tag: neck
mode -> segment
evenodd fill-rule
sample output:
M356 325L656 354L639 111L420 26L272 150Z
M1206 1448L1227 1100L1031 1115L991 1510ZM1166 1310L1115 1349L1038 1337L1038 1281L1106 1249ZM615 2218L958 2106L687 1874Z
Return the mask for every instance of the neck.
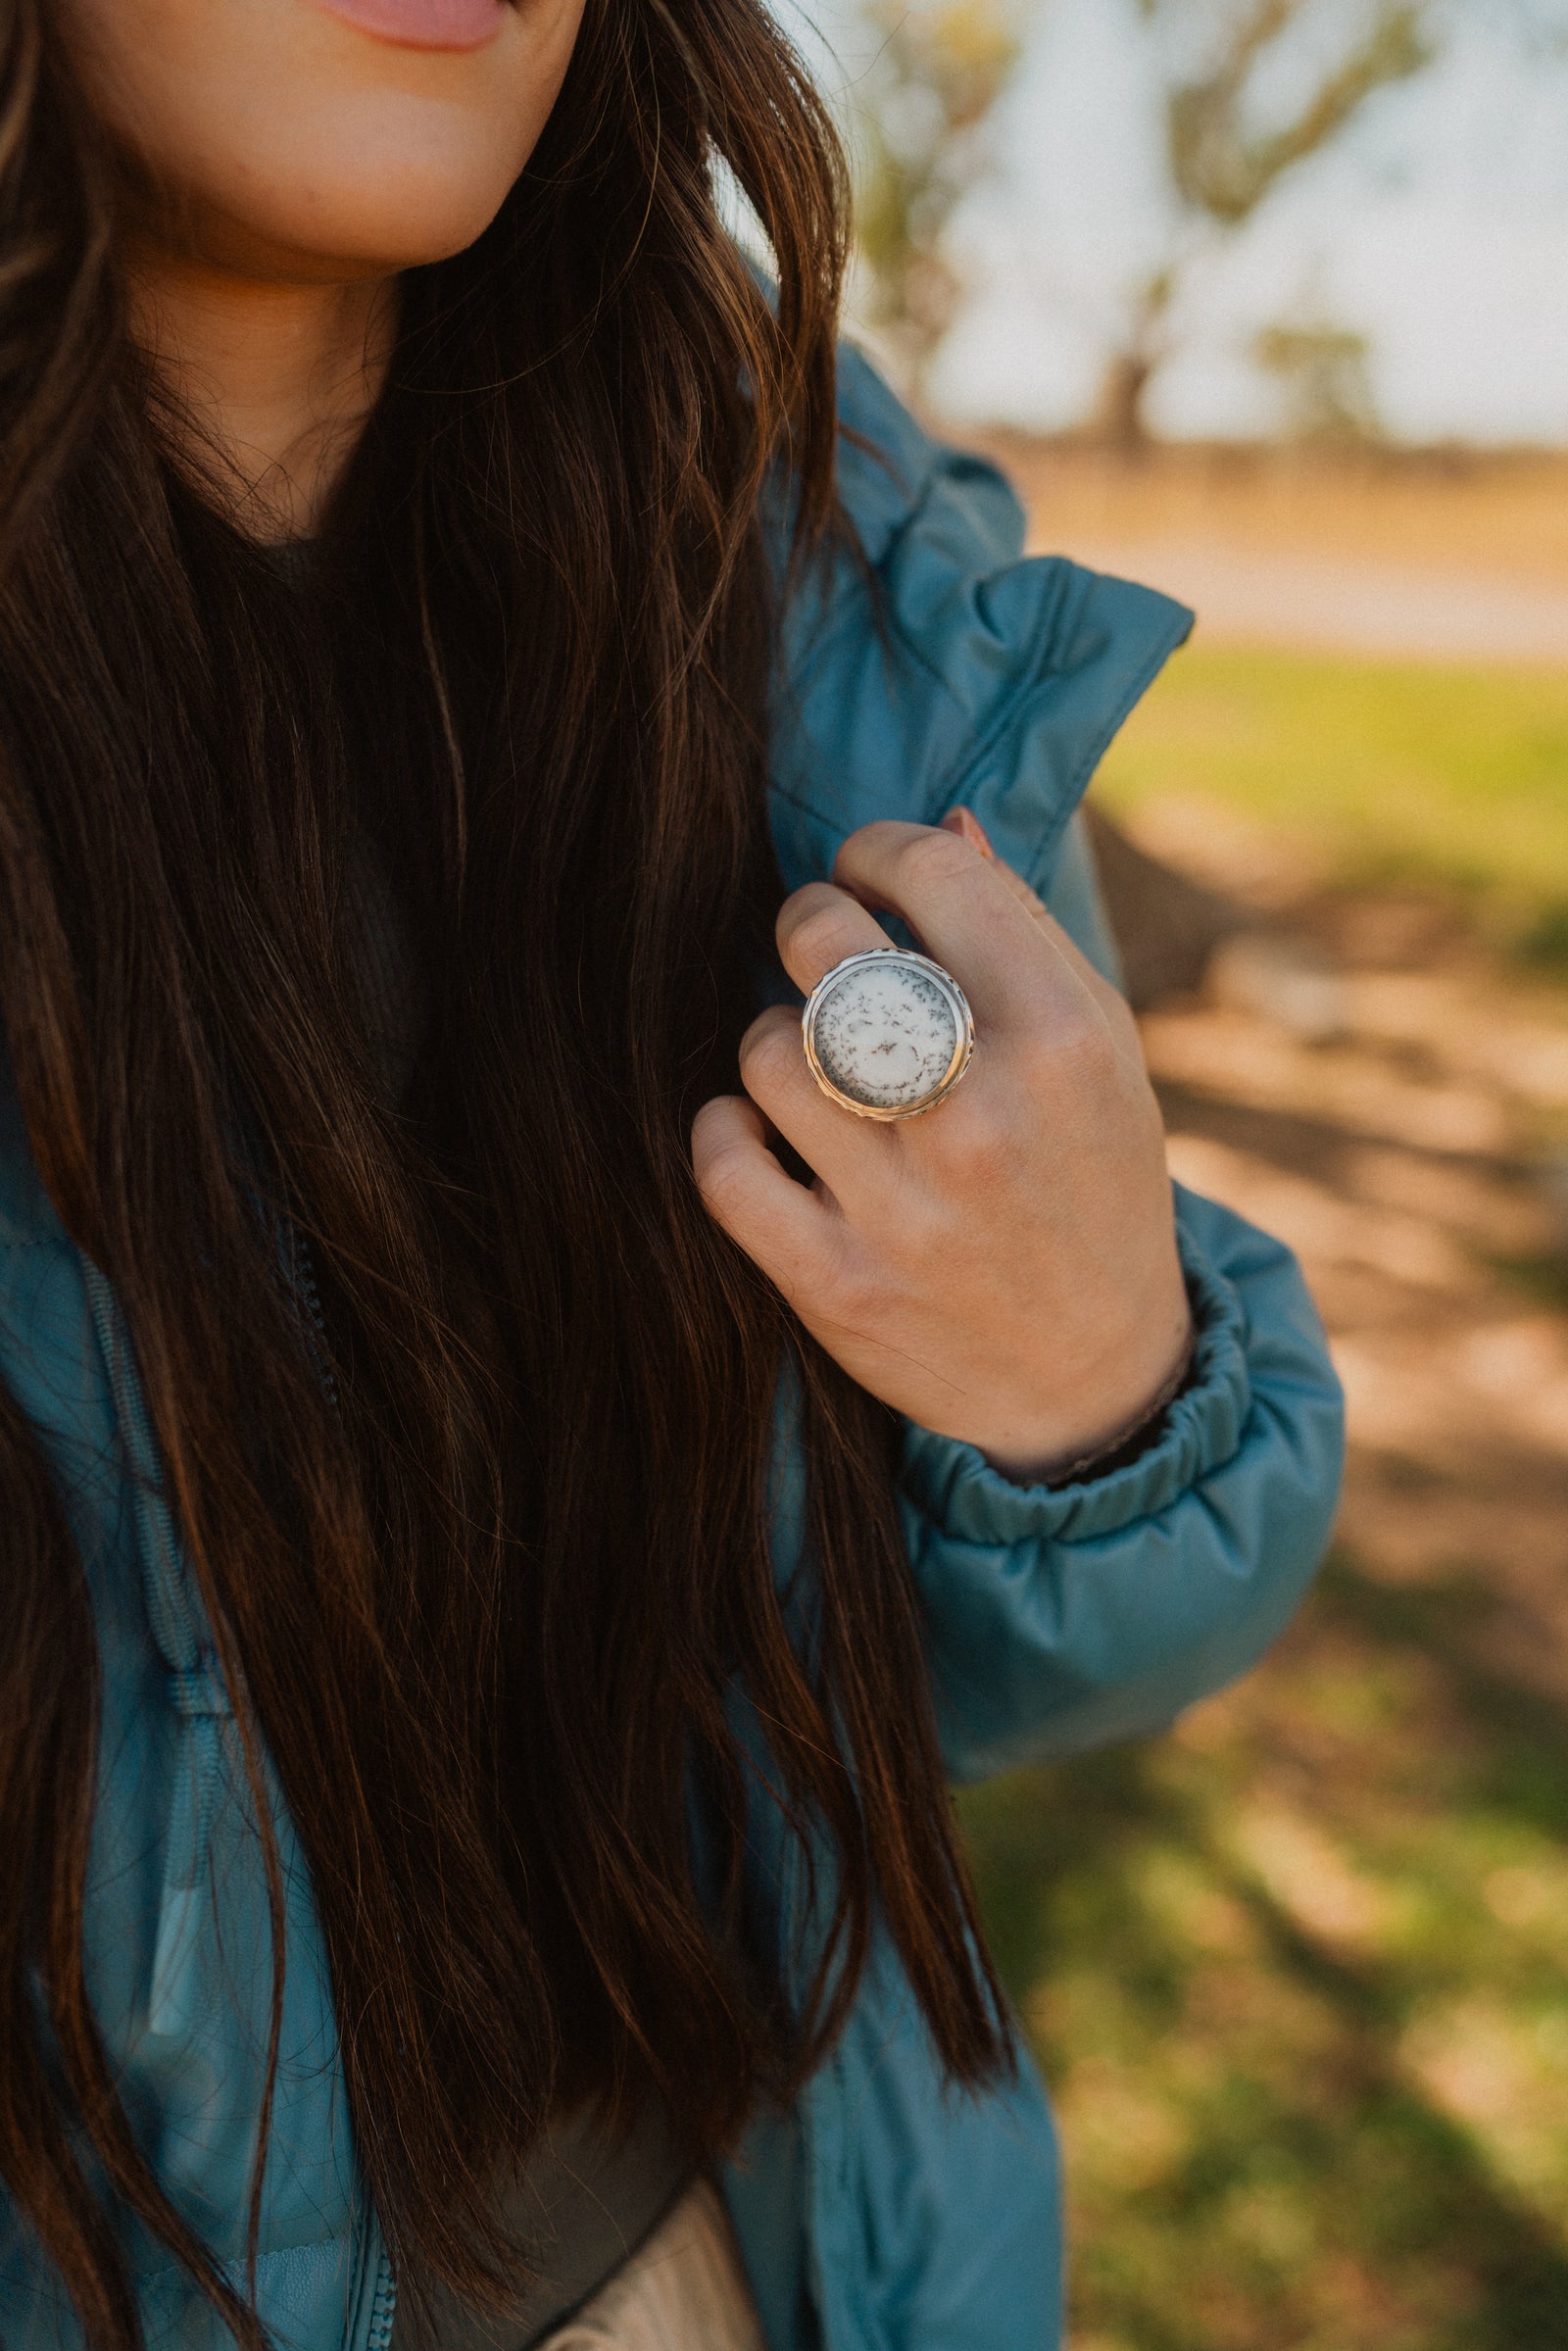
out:
M129 274L131 328L172 397L195 446L189 452L222 496L237 523L258 541L274 542L312 536L350 458L384 380L396 323L396 276L327 283L246 277L183 256L144 246L131 255Z

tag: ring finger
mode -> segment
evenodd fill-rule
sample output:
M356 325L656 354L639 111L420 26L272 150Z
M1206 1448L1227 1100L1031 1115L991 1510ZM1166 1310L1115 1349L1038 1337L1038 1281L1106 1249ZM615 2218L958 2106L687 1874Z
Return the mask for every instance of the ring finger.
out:
M808 995L829 970L851 955L893 946L893 941L861 904L845 891L825 882L812 882L793 893L780 909L775 929L778 951L787 973L804 994Z

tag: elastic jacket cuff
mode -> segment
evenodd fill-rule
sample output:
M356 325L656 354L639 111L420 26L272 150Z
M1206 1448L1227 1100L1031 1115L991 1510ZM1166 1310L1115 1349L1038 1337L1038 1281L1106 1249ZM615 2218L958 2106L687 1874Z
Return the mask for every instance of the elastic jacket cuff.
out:
M1016 1484L992 1467L974 1445L906 1423L901 1483L910 1501L942 1532L960 1541L991 1544L1047 1539L1077 1540L1113 1534L1140 1519L1159 1514L1238 1450L1250 1403L1244 1310L1237 1293L1179 1222L1176 1234L1197 1332L1192 1382L1168 1408L1165 1427L1155 1442L1125 1467L1061 1487Z

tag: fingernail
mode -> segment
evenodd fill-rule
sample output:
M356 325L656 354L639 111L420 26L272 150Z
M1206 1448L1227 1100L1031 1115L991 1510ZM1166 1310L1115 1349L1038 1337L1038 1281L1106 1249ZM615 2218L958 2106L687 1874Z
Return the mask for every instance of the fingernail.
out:
M972 811L965 808L955 808L941 821L941 829L947 829L964 839L985 857L994 859L995 854L987 835Z

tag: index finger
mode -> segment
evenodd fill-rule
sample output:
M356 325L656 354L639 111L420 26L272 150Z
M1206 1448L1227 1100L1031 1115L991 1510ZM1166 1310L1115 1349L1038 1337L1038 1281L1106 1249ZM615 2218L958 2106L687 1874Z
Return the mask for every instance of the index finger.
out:
M1094 964L1019 871L998 857L984 831L969 809L959 807L943 818L941 829L952 831L972 843L1015 898L1022 905L1095 999L1123 1050L1131 1051L1142 1065L1142 1047L1132 1010L1123 993Z
M862 828L844 841L835 863L834 880L867 906L895 912L906 921L928 954L953 971L984 1025L1004 1029L1024 1019L1033 1025L1081 1010L1088 991L1036 911L1038 901L1000 865L955 832L886 819Z

